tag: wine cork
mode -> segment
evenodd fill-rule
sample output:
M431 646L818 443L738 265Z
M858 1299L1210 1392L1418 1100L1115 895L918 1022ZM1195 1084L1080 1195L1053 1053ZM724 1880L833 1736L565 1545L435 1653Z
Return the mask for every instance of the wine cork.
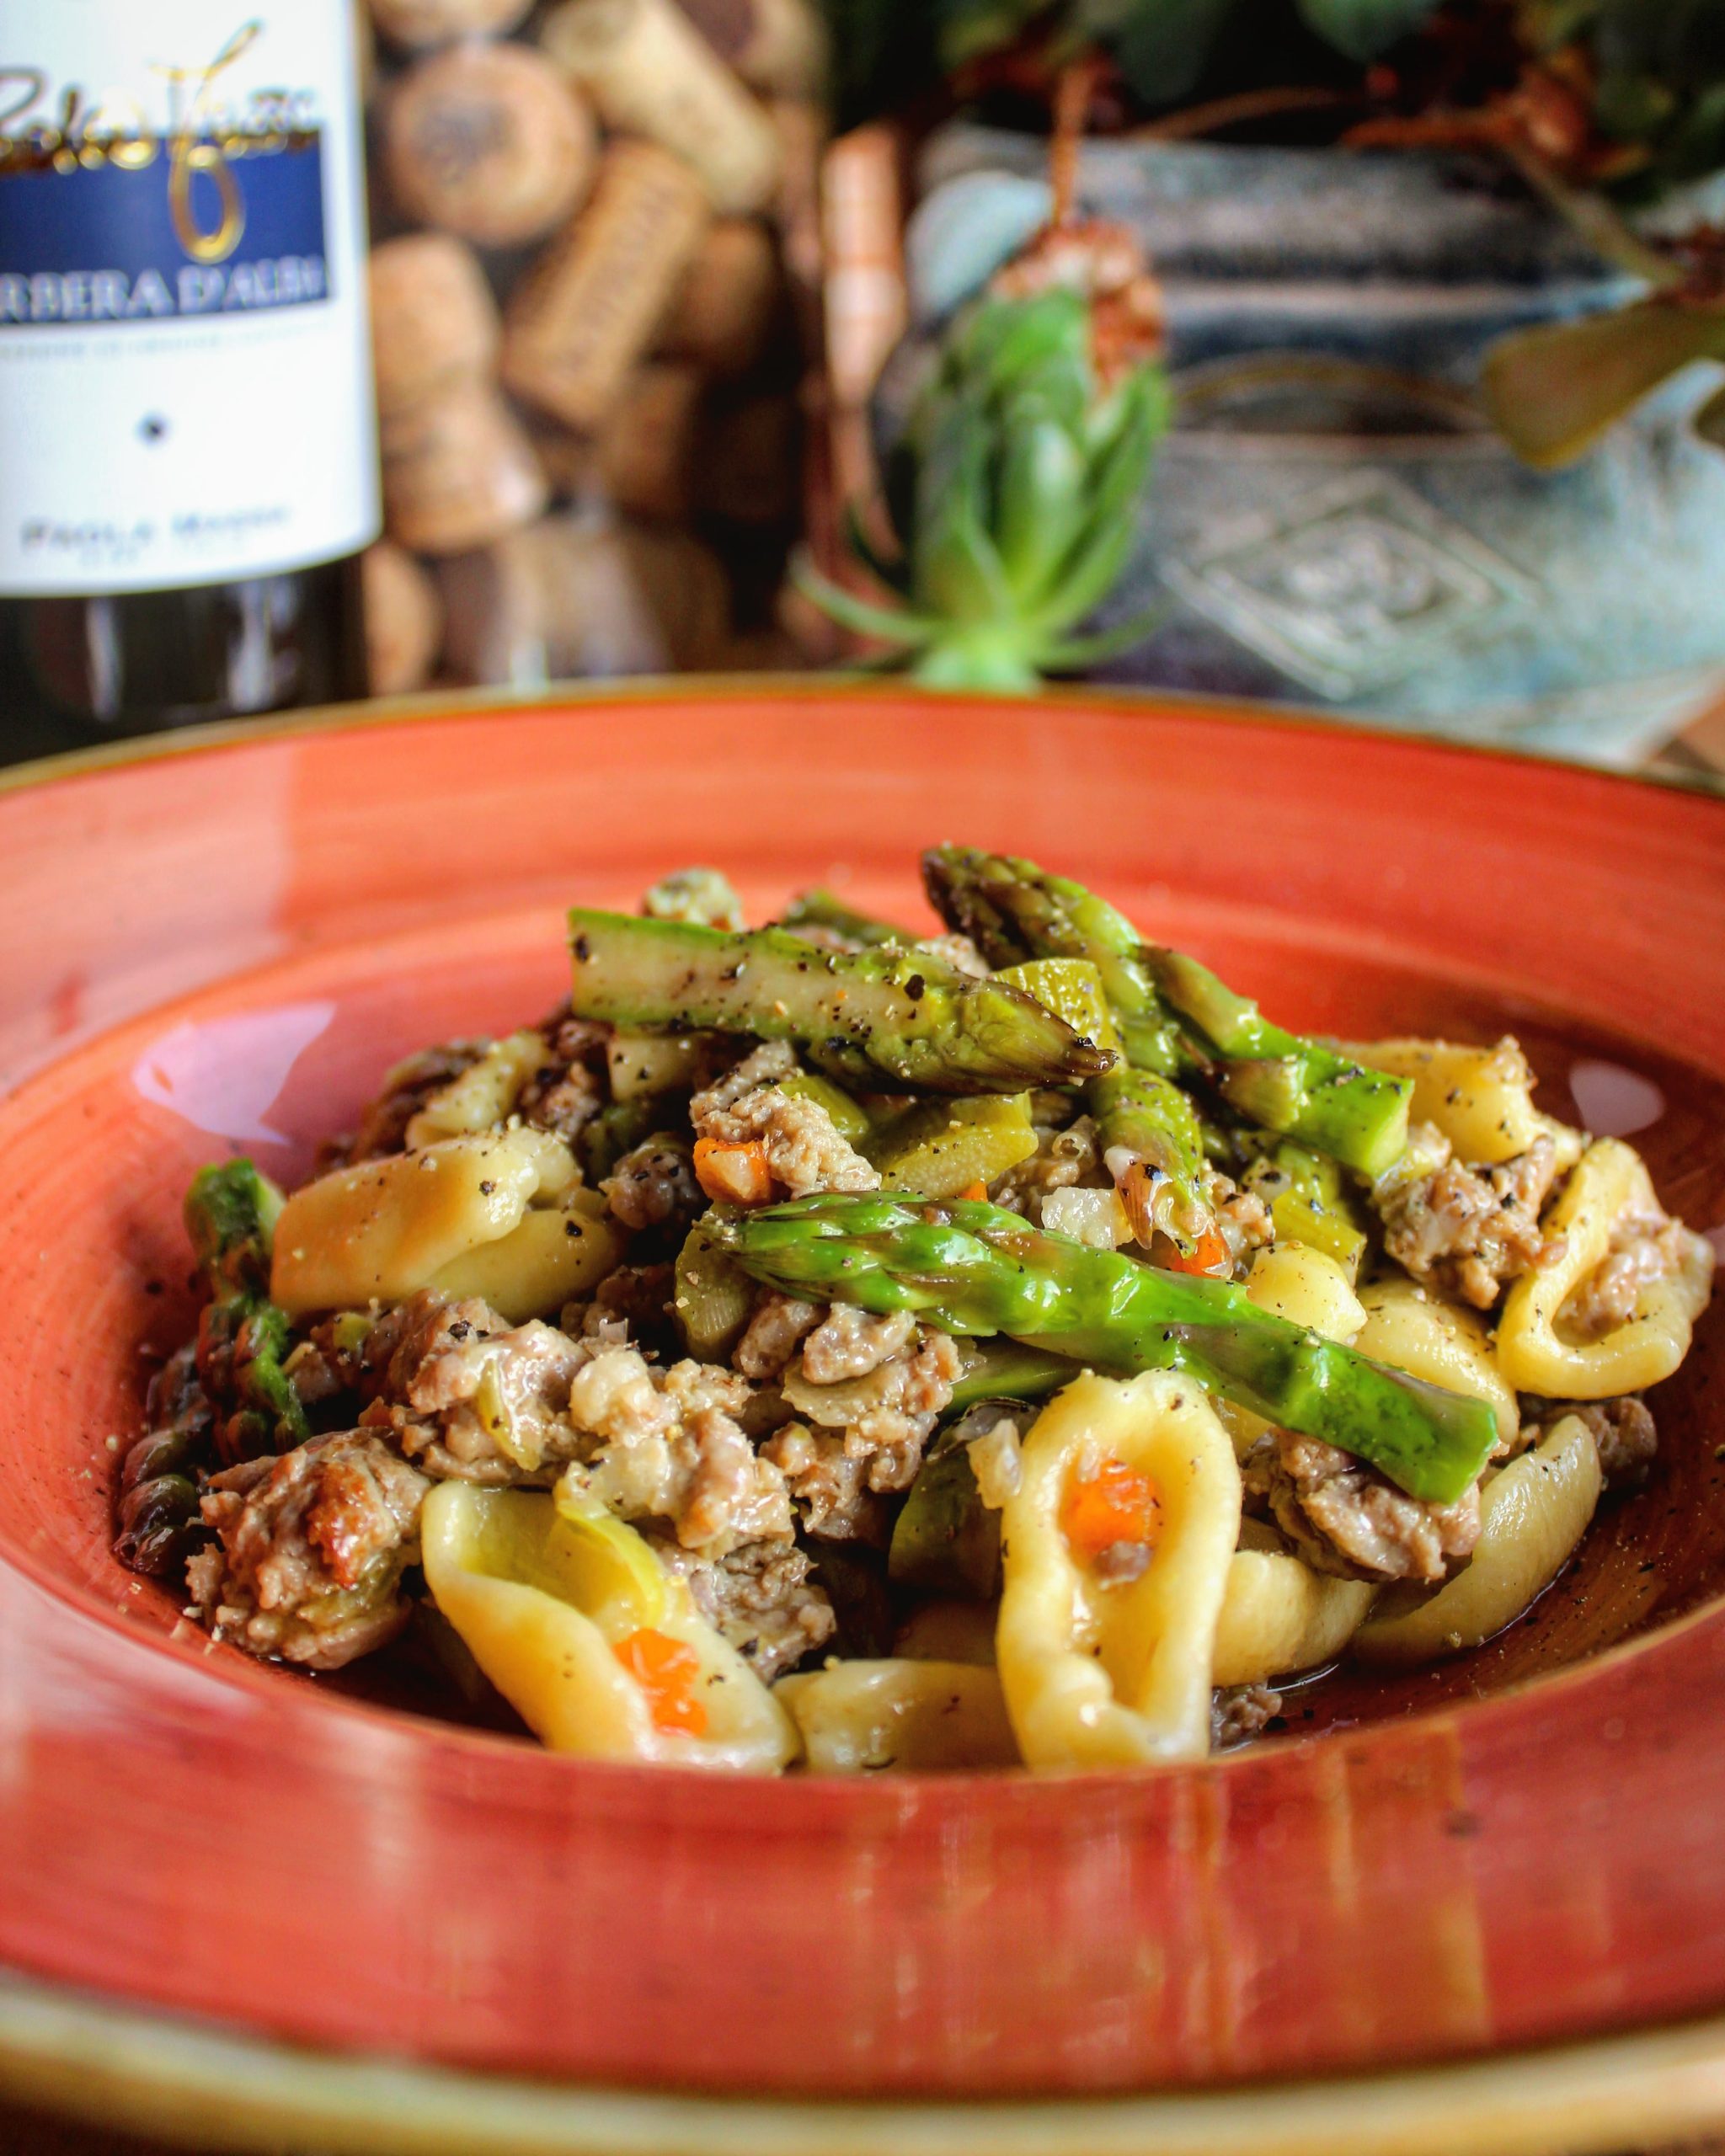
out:
M515 245L541 237L567 218L587 194L595 168L598 145L591 115L557 69L538 54L520 45L460 45L418 62L393 86L383 102L382 163L395 202L406 216L489 247Z
M709 213L700 181L682 161L651 142L620 139L606 149L590 206L547 251L514 293L506 311L503 369L505 383L523 399L576 430L595 430L605 420L631 371L647 349L705 233Z
M675 663L670 643L615 531L602 520L576 515L549 518L479 551L443 563L438 574L446 616L446 669L455 680L467 684L535 686L561 679L663 672Z
M411 47L431 46L470 35L504 35L517 27L530 11L534 0L371 0L371 14L382 35L398 45Z
M751 87L765 93L813 99L824 93L830 67L829 43L824 24L811 0L677 0L677 4L727 66Z
M769 342L781 290L780 266L772 236L762 225L750 220L726 220L715 223L707 235L670 307L660 334L660 349L665 355L689 359L720 377L744 374L758 360Z
M598 447L595 436L565 427L540 414L527 414L527 430L536 456L552 487L554 497L565 500L586 500L601 492L598 478Z
M817 311L824 266L820 197L821 165L830 133L828 116L823 108L804 99L775 99L768 105L769 116L781 144L781 181L772 212L783 248L784 268L798 298L800 313Z
M685 363L650 363L642 366L628 379L597 440L596 476L606 499L622 510L651 520L686 521L692 510L692 483L705 387L700 369Z
M796 512L799 464L798 412L793 400L787 396L753 396L713 414L703 440L699 474L701 505L711 514L738 524L760 526L788 521Z
M382 430L382 470L386 523L391 536L414 551L441 556L483 547L542 514L549 490L526 436L504 399L489 382L460 383L435 401L413 408Z
M623 527L618 539L631 566L638 591L654 615L667 643L670 664L678 671L707 671L719 664L731 638L732 604L730 581L723 563L714 551L686 531L636 524Z
M773 201L778 181L780 146L772 125L761 105L746 93L672 0L565 0L547 19L540 35L544 51L590 99L609 128L655 141L684 157L698 172L716 210L726 216L763 211Z
M436 584L423 567L399 547L384 539L366 552L361 563L370 691L374 696L401 695L424 687L431 677L442 638L442 607Z
M374 248L369 264L375 371L380 414L385 424L462 382L491 376L498 365L501 329L498 309L477 257L464 243L448 234L423 232L388 240Z

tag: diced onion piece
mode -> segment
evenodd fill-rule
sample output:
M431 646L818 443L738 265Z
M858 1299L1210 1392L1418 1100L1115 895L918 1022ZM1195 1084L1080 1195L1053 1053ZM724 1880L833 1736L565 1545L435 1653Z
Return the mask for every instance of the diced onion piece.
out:
M1050 1191L1041 1200L1041 1225L1045 1230L1100 1249L1113 1250L1133 1240L1131 1226L1118 1193L1113 1187L1106 1190L1071 1188Z

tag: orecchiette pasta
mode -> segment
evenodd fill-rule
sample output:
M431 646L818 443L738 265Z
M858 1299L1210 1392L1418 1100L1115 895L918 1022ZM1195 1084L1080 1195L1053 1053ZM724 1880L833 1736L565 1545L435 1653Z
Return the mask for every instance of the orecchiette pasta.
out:
M1260 1307L1322 1335L1352 1345L1366 1317L1345 1269L1331 1256L1295 1241L1287 1241L1257 1252L1245 1284L1247 1295ZM1271 1426L1251 1410L1220 1399L1213 1403L1242 1460Z
M521 1129L447 1139L423 1150L338 1170L304 1187L288 1199L275 1229L271 1296L291 1315L403 1299L480 1248L513 1235L533 1205L554 1208L579 1183L579 1171L566 1145L543 1132Z
M1533 1076L1517 1043L1507 1039L1489 1049L1416 1038L1397 1038L1359 1045L1355 1052L1367 1066L1413 1081L1411 1121L1432 1123L1452 1145L1458 1158L1471 1162L1498 1166L1527 1150L1545 1124L1532 1100Z
M451 1481L437 1485L424 1503L421 1528L425 1578L436 1604L484 1673L549 1748L589 1758L654 1761L744 1771L777 1772L797 1755L799 1741L786 1710L741 1657L697 1613L685 1584L665 1572L647 1543L633 1529L602 1513L570 1515L548 1494L490 1489Z
M473 1065L431 1097L407 1125L404 1141L409 1149L419 1150L449 1138L491 1130L505 1123L528 1081L546 1059L546 1043L539 1033L523 1030L494 1043Z
M1366 1313L1341 1264L1327 1254L1295 1241L1279 1244L1257 1252L1245 1284L1246 1294L1260 1307L1305 1328L1345 1343L1354 1343L1366 1321Z
M1320 1575L1293 1555L1273 1550L1241 1549L1231 1557L1215 1639L1212 1678L1219 1685L1254 1684L1328 1663L1341 1654L1366 1618L1376 1591L1373 1584Z
M1563 1246L1554 1260L1517 1280L1509 1291L1498 1329L1496 1359L1507 1380L1519 1390L1557 1400L1609 1399L1656 1385L1675 1372L1689 1350L1695 1321L1707 1303L1712 1269L1712 1251L1700 1237L1683 1232L1681 1260L1674 1269L1642 1284L1632 1318L1599 1339L1581 1339L1564 1323L1564 1306L1608 1256L1616 1224L1634 1215L1658 1216L1658 1207L1646 1166L1632 1149L1617 1139L1603 1139L1589 1147L1541 1226Z
M1366 1320L1354 1344L1363 1355L1452 1391L1474 1394L1493 1406L1505 1445L1514 1439L1520 1423L1515 1391L1498 1367L1486 1324L1471 1311L1444 1299L1411 1281L1391 1278L1373 1283L1359 1291Z
M880 1771L884 1769L958 1769L1013 1766L1020 1758L995 1670L969 1662L898 1658L876 1661L851 1660L780 1680L773 1695L787 1705L800 1732L809 1769L830 1773Z
M479 1296L513 1323L549 1314L590 1292L621 1261L624 1239L597 1193L577 1189L558 1209L528 1210L514 1230L497 1241L478 1245L439 1270L427 1284L456 1297Z
M1023 1444L1022 1487L1003 1510L1003 1592L997 1631L998 1668L1013 1729L1026 1764L1044 1768L1203 1758L1209 1750L1211 1667L1217 1622L1240 1524L1241 1481L1231 1442L1199 1387L1172 1374L1154 1372L1124 1382L1083 1374L1044 1410ZM1153 1486L1160 1515L1151 1561L1139 1576L1111 1584L1072 1547L1065 1521L1075 1486L1113 1465Z
M1604 1481L1596 1441L1578 1417L1561 1421L1537 1449L1521 1456L1486 1484L1482 1498L1482 1534L1468 1567L1434 1593L1396 1589L1387 1595L1356 1636L1355 1651L1363 1659L1384 1663L1416 1663L1480 1645L1514 1620L1551 1583L1579 1543L1597 1508Z

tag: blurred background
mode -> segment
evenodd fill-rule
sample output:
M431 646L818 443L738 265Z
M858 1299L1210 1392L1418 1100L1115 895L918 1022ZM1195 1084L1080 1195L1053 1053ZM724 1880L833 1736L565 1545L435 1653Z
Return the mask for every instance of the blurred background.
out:
M1255 698L1626 766L1725 769L1725 0L355 0L382 534L323 590L282 579L231 584L171 627L96 580L0 596L8 755L335 696L657 675L899 664L936 682L1023 687L1052 677ZM0 237L11 248L24 163L120 157L92 119L13 122ZM269 147L229 116L198 137L249 185ZM0 307L0 354L72 331ZM189 640L211 654L195 683L169 680Z

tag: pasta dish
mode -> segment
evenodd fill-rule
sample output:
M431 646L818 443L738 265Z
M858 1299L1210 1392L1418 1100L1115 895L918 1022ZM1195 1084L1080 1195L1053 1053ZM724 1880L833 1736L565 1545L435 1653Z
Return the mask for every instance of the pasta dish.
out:
M116 1550L134 1569L183 1582L189 1614L234 1648L316 1673L411 1650L458 1710L488 1701L558 1752L745 1771L1099 1767L1199 1760L1275 1727L1283 1683L1343 1661L1402 1668L1477 1647L1518 1619L1563 1571L1608 1492L1645 1477L1658 1438L1645 1395L1681 1364L1711 1289L1710 1246L1665 1212L1637 1153L1543 1113L1517 1043L1328 1042L1285 1031L1190 956L1155 943L1086 887L1018 858L943 845L922 866L945 934L921 937L811 891L752 931L724 878L698 868L667 877L633 915L574 910L569 1000L540 1025L415 1054L290 1195L242 1159L202 1169L186 1198L186 1226L208 1293L195 1336L158 1373L120 1479Z

